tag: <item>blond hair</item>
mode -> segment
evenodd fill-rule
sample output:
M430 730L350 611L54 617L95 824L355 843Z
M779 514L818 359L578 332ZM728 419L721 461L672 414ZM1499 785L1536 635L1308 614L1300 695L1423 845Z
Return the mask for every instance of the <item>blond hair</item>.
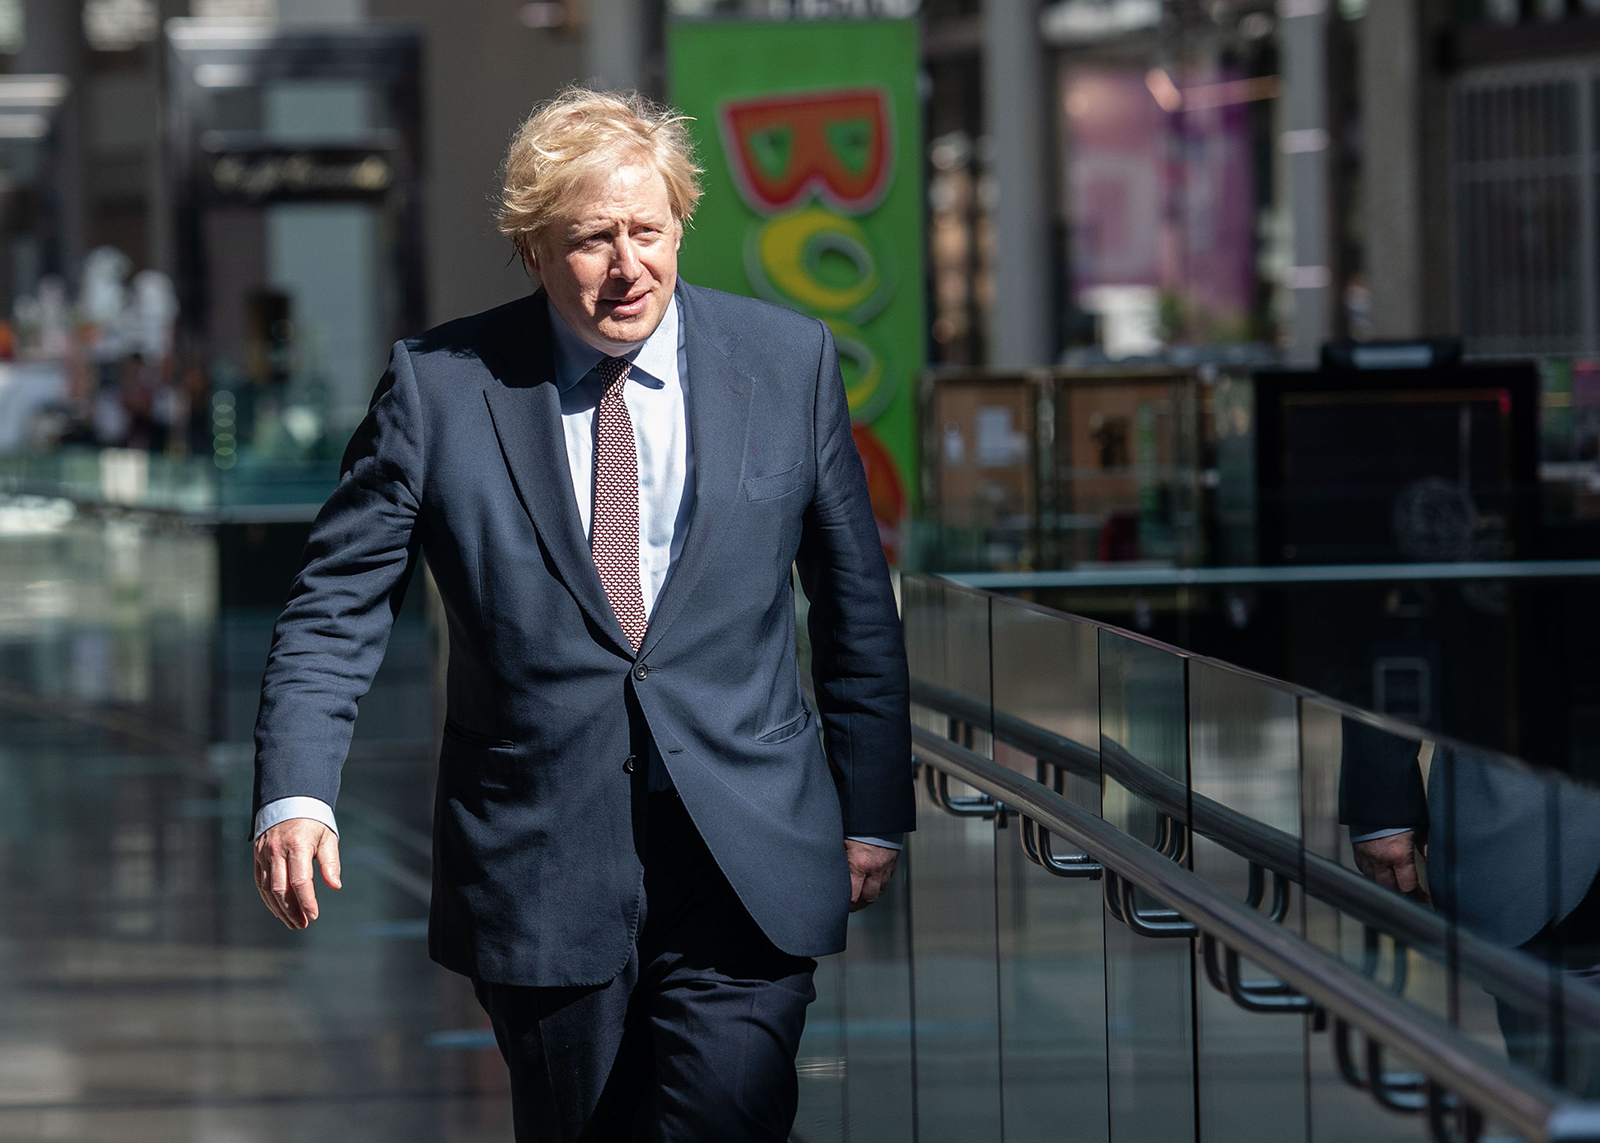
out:
M550 223L570 215L594 178L616 168L620 160L645 160L661 174L667 189L670 208L679 224L688 223L701 194L700 173L686 126L690 118L634 92L603 92L573 85L534 109L518 130L508 150L502 169L503 183L498 212L498 226L525 259Z

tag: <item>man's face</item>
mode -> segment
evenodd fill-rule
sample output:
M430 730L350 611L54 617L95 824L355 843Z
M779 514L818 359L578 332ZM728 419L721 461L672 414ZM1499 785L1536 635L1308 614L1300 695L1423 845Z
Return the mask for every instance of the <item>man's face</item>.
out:
M574 333L593 348L618 356L656 331L675 290L681 226L671 212L666 184L655 167L635 161L615 168L590 184L587 197L571 217L553 222L535 245L531 265L539 274L553 305Z

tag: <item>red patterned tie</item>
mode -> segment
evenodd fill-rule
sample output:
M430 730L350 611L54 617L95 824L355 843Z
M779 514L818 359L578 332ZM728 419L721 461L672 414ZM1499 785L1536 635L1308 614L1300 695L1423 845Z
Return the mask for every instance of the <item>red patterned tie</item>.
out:
M591 523L591 551L604 591L633 649L637 652L648 623L641 594L639 551L638 465L633 426L624 397L624 387L631 369L630 361L620 357L606 357L596 367L605 388L596 412L596 440Z

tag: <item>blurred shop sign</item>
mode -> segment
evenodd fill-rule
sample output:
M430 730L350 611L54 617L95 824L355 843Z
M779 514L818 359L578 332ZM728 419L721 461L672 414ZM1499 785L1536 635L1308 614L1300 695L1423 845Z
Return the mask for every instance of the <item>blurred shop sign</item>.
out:
M844 22L674 22L669 49L673 102L688 115L706 171L705 194L682 254L683 274L692 282L773 301L826 322L836 338L854 429L882 539L891 561L899 556L918 471L914 383L924 358L923 238L920 166L917 26L913 21L864 19Z
M1151 356L1165 344L1245 342L1251 340L1251 317L1258 292L1253 188L1257 179L1250 107L1277 94L1275 76L1246 77L1225 69L1195 74L1092 65L1072 68L1063 82L1065 125L1072 160L1069 171L1073 301L1083 311L1097 316L1104 353L1114 360Z
M1160 0L1066 0L1059 0L1045 8L1040 17L1040 27L1048 42L1054 45L1093 43L1157 27L1161 22L1162 6Z
M202 185L210 198L254 204L281 201L381 199L393 186L395 175L390 149L338 147L318 148L264 147L247 150L217 152L203 147L208 180Z
M773 21L812 20L902 19L916 16L921 8L921 0L669 0L668 9L672 16L692 19L714 17Z

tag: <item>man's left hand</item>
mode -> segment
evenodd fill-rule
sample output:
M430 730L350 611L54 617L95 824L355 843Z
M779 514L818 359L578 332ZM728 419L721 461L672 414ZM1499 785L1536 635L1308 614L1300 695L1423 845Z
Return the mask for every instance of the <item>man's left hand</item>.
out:
M1415 831L1407 830L1401 833L1353 843L1354 857L1358 870L1365 876L1379 884L1394 889L1403 894L1427 902L1429 896L1421 888L1414 859Z
M846 840L845 845L851 880L851 913L863 909L877 900L892 876L896 866L899 852L894 849L853 840Z

